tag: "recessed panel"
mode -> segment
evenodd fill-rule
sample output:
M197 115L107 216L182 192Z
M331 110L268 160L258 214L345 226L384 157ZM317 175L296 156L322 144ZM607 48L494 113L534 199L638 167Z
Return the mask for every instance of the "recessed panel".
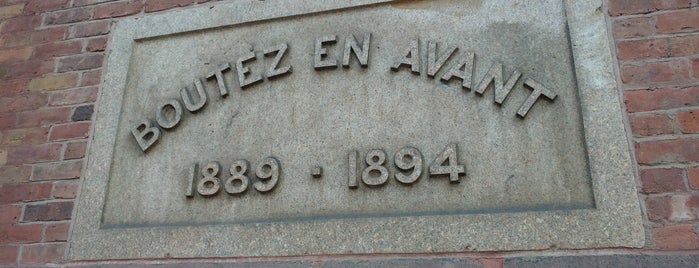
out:
M119 21L113 33L71 244L70 256L77 259L103 259L218 256L283 256L313 254L403 253L524 250L559 248L642 247L643 231L628 144L623 127L604 15L598 12L599 1L377 1L266 1L220 3Z

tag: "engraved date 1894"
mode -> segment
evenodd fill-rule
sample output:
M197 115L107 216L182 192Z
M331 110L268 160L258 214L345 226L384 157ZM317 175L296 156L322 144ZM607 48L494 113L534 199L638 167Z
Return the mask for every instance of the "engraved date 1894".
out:
M358 160L360 154L356 151L350 152L348 156L349 171L348 182L348 188L357 188L359 179L367 186L380 186L385 184L389 178L389 172L386 167L387 159L387 155L383 150L377 149L373 149L368 151L364 159L367 166L362 170L358 169L359 165ZM394 164L398 170L393 177L399 182L403 184L413 184L422 176L424 160L422 154L418 149L411 147L404 147L395 153L394 158ZM465 174L465 166L459 164L456 144L450 144L437 156L429 167L429 172L430 176L448 176L451 183L459 183L460 176Z

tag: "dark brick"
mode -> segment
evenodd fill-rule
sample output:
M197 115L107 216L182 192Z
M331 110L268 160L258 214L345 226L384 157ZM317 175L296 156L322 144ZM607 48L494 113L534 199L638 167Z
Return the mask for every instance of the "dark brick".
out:
M41 204L33 205L27 205L25 209L23 220L24 222L43 221L52 221L67 220L71 219L73 207L73 201L67 202L57 202Z
M86 121L91 119L94 109L94 105L87 105L83 106L77 107L73 113L71 120L74 121Z

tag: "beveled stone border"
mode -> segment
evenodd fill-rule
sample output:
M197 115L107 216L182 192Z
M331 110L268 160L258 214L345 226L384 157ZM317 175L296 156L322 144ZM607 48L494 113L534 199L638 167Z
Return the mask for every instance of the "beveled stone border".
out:
M101 259L128 259L170 257L182 258L236 256L284 256L309 254L392 253L535 250L551 248L566 249L621 247L643 247L644 233L632 162L622 120L623 114L619 100L604 15L596 10L602 5L601 0L565 0L571 39L596 208L585 210L376 218L339 219L319 221L168 227L126 228L100 228L116 134L132 48L135 40L184 32L387 2L389 0L352 0L332 1L269 0L265 1L241 1L198 7L143 17L121 20L113 31L105 78L100 93L93 133L71 236L69 258L78 260ZM178 18L187 18L187 23L178 23Z

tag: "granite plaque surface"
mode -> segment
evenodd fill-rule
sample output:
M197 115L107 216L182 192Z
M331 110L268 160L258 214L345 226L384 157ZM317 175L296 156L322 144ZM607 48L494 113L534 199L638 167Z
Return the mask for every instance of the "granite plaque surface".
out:
M80 259L227 256L275 256L309 254L442 252L544 249L549 248L642 247L643 231L630 157L621 117L601 1L531 1L378 1L270 1L221 3L120 21L114 29L70 249L71 258Z

